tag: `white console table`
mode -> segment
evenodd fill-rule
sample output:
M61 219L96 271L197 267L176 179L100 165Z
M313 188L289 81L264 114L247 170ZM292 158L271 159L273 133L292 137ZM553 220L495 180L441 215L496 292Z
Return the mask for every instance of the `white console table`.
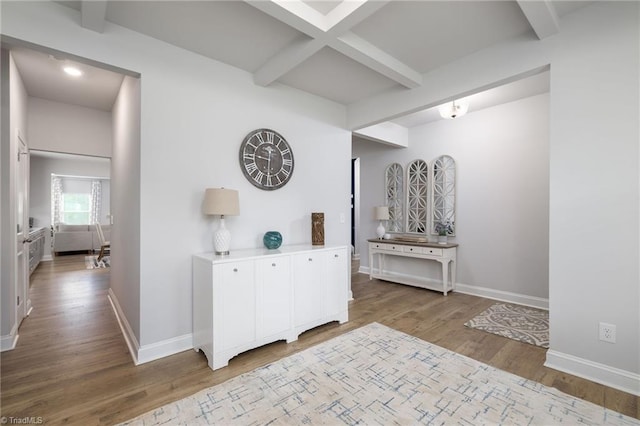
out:
M451 243L442 244L436 243L417 243L391 239L387 240L369 239L369 279L375 278L443 292L446 297L448 291L455 291L457 244ZM425 279L416 279L409 276L392 272L385 269L385 259L387 255L438 261L442 267L442 285L437 285ZM374 267L374 254L378 259L378 268Z
M277 340L295 341L302 332L332 321L346 322L348 318L348 302L350 294L350 252L347 246L333 246L290 245L271 250L264 248L231 251L230 255L219 256L209 252L193 256L193 348L204 352L211 370L226 366L231 358L240 353Z

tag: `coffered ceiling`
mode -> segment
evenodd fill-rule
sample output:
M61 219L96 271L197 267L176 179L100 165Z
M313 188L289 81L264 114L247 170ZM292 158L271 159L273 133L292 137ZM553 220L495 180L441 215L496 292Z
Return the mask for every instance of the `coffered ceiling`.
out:
M278 82L347 105L390 91L407 91L421 86L423 74L494 44L516 37L529 37L535 42L562 31L562 17L592 2L543 0L455 1L348 0L342 1L260 0L206 1L141 1L92 0L88 1L57 1L60 5L78 10L82 27L98 32L106 32L110 24L116 24L250 72L255 84L265 86ZM48 76L35 76L25 79L28 91L35 91L29 81L45 82ZM22 72L26 62L19 55L16 60ZM43 74L47 68L40 67Z

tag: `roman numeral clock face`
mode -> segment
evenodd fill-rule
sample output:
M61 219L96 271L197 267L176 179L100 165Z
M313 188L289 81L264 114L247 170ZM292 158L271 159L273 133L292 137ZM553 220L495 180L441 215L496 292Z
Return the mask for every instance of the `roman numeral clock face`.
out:
M294 166L293 154L287 141L278 133L269 129L258 129L249 133L242 142L239 153L240 166L246 178L255 186L264 190L275 190L285 185L291 177Z

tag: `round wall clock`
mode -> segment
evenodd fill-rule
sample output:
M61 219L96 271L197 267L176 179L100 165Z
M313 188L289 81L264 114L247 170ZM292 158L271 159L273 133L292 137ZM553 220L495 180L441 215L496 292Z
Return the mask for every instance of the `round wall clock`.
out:
M240 166L246 178L255 186L264 190L274 190L283 186L290 180L294 166L294 158L290 147L286 140L278 133L270 129L258 129L249 133L244 139L240 147L239 156Z

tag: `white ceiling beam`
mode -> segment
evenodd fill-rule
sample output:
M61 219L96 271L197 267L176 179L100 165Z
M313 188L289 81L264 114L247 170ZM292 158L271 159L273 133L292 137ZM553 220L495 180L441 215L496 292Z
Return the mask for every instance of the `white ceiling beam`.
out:
M400 61L349 31L352 28L386 5L389 1L356 0L343 2L325 16L301 1L282 0L262 1L247 0L247 2L265 13L309 36L313 40L298 40L271 58L259 69L254 74L254 82L259 85L266 86L274 82L326 46L330 46L347 57L409 88L421 86L422 78L419 73Z
M408 88L415 88L422 85L422 75L394 57L385 52L353 33L345 33L330 43L331 47L348 57L372 69L390 79Z
M352 0L348 1L344 0L325 17L325 31L334 35L338 36L346 31L348 31L372 15L390 2L387 0L360 0L356 1Z
M353 131L353 135L357 136L361 138L380 143L398 148L406 148L409 146L408 133L409 133L408 128L391 122L384 122L374 125Z
M517 0L518 3L522 11L539 39L543 39L559 32L559 20L555 8L550 0Z
M254 73L253 78L255 84L265 87L272 83L315 54L326 45L323 41L316 39L310 39L306 40L300 40L296 41L285 48L272 57Z
M325 29L324 16L314 9L298 0L294 1L280 2L272 0L246 0L247 3L268 15L297 30L315 39L325 33Z
M106 12L108 0L83 0L81 3L81 23L82 27L101 33L103 32L106 20Z

